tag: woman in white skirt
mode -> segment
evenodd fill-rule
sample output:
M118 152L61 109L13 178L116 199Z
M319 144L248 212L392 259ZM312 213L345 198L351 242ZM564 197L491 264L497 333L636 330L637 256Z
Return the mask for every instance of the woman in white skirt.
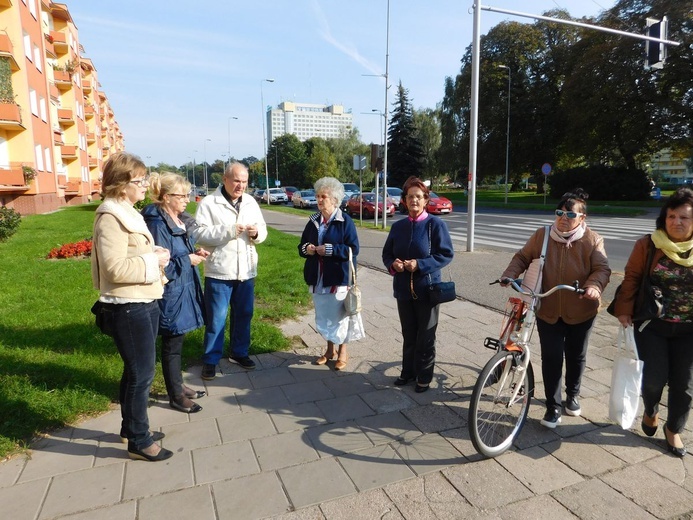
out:
M339 209L339 204L345 195L342 183L334 177L323 177L314 184L319 212L311 215L302 235L298 248L300 256L305 257L304 278L309 287L314 301L317 330L327 342L327 351L314 362L320 366L337 357L334 368L339 371L345 368L348 360L347 343L360 339L364 336L361 315L348 316L344 307L344 300L348 290L350 278L349 262L350 250L355 266L359 248L358 236L353 220Z

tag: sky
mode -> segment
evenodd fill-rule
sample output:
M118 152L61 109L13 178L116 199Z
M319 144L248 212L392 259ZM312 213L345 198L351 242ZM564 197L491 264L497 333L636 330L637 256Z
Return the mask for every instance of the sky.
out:
M401 81L414 108L432 108L442 100L445 77L457 75L461 59L472 40L473 0L390 0L388 38L388 0L98 0L64 0L77 26L85 57L93 59L101 87L108 97L125 139L125 149L140 156L150 166L161 162L177 166L226 158L263 157L263 105L276 107L282 101L342 105L350 112L363 142L380 143L384 125L386 54L388 58L388 103L391 111L397 84ZM615 4L615 0L488 0L480 5L537 14L560 7L566 9L573 17L594 16ZM505 20L532 23L531 19L486 11L481 12L481 34Z

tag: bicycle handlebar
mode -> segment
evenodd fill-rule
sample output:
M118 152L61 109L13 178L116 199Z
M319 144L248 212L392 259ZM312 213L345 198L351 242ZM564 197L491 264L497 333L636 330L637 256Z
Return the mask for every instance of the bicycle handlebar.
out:
M556 286L543 293L535 292L521 286L521 279L503 278L505 279L497 279L488 285L492 285L500 283L506 283L511 285L513 289L521 294L532 297L543 298L559 290L569 290L577 293L578 294L585 294L585 289L579 288L579 281L577 280L572 283L572 285L562 284Z

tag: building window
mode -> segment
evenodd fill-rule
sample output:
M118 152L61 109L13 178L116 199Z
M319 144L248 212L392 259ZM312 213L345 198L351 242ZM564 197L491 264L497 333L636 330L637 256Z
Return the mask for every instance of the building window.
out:
M37 170L44 171L43 151L40 144L36 145L35 146L35 154L36 164Z
M39 103L40 115L41 119L45 122L47 122L47 106L45 98L41 97L39 97Z
M38 102L36 90L32 88L31 87L29 91L30 97L30 107L32 114L38 117L39 116L38 109Z
M51 172L53 171L52 167L51 154L50 148L45 148L44 150L46 167L46 171Z
M42 71L42 61L41 52L40 48L36 45L34 45L33 48L34 62L37 68L41 73Z
M37 13L36 0L29 0L29 10L34 19L37 19Z
M23 41L25 53L26 58L30 61L33 61L32 52L32 48L31 39L28 33L24 33L23 36Z

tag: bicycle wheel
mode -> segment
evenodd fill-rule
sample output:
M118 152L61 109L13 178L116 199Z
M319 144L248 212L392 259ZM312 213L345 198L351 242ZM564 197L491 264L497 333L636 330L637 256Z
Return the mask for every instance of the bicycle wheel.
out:
M468 422L469 433L475 449L486 457L495 457L506 451L519 433L526 419L534 389L534 373L530 362L524 376L518 369L516 358L519 354L514 352L502 351L494 355L481 371L474 388L471 399ZM517 384L522 385L514 403L509 403Z

